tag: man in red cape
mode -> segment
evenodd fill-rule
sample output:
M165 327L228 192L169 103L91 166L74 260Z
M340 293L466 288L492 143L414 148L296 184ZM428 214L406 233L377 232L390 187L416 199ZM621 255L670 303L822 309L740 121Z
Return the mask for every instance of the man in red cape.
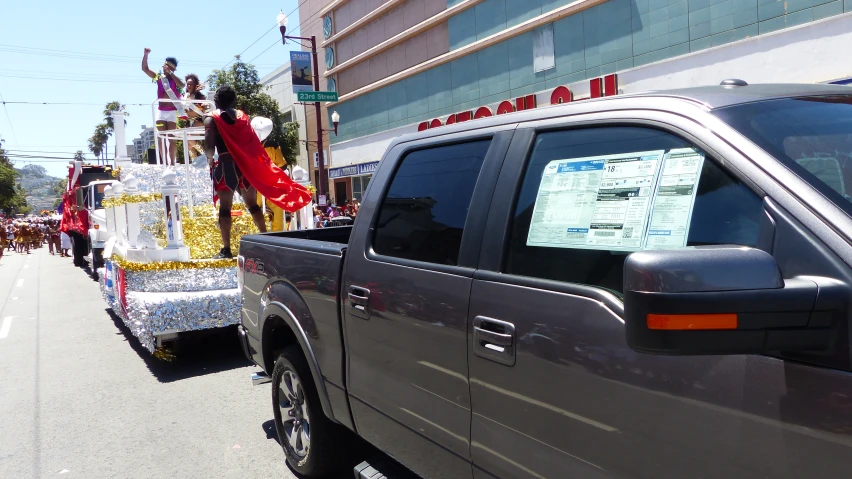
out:
M205 152L210 164L215 193L219 198L219 223L223 246L217 258L233 258L230 248L231 212L234 192L239 192L248 208L255 224L262 233L266 231L265 221L256 197L258 191L271 202L288 212L295 212L310 202L312 196L306 188L294 182L280 168L273 164L250 124L250 120L244 112L236 109L236 93L231 86L226 85L219 88L215 94L214 101L217 109L205 118ZM218 150L218 160L213 161L214 154Z

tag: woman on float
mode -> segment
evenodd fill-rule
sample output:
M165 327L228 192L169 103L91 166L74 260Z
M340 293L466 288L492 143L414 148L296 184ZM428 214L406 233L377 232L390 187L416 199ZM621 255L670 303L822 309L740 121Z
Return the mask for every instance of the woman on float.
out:
M177 100L181 99L180 89L184 87L184 82L174 73L178 63L174 57L167 57L162 67L162 73L156 73L148 68L148 56L151 50L145 47L142 62L142 69L157 85L158 99L162 100L166 99ZM155 124L158 131L175 130L177 125L178 106L171 102L159 102L155 120ZM169 143L168 154L168 164L175 165L176 140L171 139ZM165 163L166 153L158 141L159 156Z

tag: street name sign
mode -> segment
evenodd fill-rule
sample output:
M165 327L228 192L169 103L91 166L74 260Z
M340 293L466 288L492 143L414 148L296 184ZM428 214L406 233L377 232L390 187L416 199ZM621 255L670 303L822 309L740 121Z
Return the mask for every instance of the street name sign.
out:
M334 91L301 91L296 94L299 102L334 102L338 101L338 92Z

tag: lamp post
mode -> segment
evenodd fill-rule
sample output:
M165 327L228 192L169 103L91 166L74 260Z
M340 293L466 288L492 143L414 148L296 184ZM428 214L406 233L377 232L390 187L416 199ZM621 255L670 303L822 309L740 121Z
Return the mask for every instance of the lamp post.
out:
M318 158L319 180L317 187L318 197L328 194L328 180L325 169L323 150L323 131L321 117L321 103L318 101L314 102L316 118L316 126ZM311 47L313 74L312 73L314 91L319 91L319 75L316 45L316 36L307 37L287 36L286 31L288 20L287 16L281 11L277 16L277 21L282 38L282 44L286 44L287 39L309 41Z
M331 118L333 125L333 130L336 137L337 135L338 126L340 119L340 115L335 111L332 112Z

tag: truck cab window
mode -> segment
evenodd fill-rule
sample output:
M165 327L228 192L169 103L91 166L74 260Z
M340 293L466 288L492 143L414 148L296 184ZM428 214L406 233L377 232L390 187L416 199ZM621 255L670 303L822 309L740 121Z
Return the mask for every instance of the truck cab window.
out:
M419 261L449 265L457 264L464 226L476 182L491 140L483 140L419 150L408 153L401 161L392 179L386 196L381 203L373 241L373 249L377 254Z
M823 96L780 99L750 103L717 109L713 113L726 122L789 168L839 207L852 216L852 132L852 95L830 95Z
M629 253L637 250L720 244L756 245L762 209L762 200L686 140L660 130L634 127L602 127L541 133L538 137L528 164L517 201L504 270L507 273L602 287L618 294L622 292L623 263Z

